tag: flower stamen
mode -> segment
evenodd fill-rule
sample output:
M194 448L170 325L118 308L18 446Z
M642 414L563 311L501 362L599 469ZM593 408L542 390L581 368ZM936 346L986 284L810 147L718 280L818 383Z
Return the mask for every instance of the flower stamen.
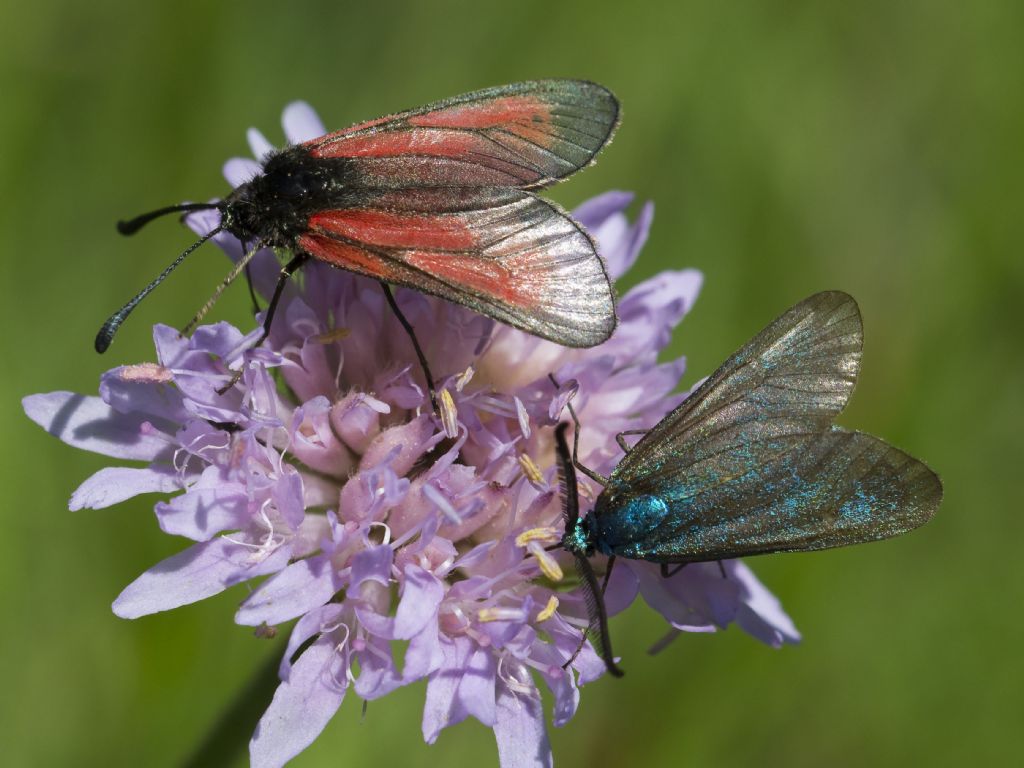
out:
M553 544L559 542L561 538L560 534L555 528L548 526L544 526L526 530L518 535L515 540L515 545L519 547L526 547L528 543L535 541L543 542L546 544Z
M502 607L485 607L479 609L477 613L477 620L482 623L498 621L524 621L524 616L522 608Z
M536 616L535 621L539 623L543 622L549 619L553 616L559 605L559 600L555 595L551 595L546 605Z
M439 394L439 406L443 429L447 437L453 439L457 437L458 433L458 418L457 409L451 394L445 387Z
M535 557L542 572L548 579L555 582L563 580L564 574L557 560L536 541L532 541L527 544L527 550Z
M530 456L526 453L523 453L518 456L518 462L522 469L524 475L530 483L536 487L542 487L544 482L543 476L540 470Z

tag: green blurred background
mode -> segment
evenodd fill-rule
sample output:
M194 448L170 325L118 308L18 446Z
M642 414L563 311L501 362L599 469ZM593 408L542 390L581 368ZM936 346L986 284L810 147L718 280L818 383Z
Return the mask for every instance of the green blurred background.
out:
M664 268L697 267L706 274L704 293L674 338L671 353L690 356L690 384L788 305L818 289L843 288L858 297L866 324L866 353L858 391L842 423L877 433L927 460L944 478L947 500L935 521L905 539L841 551L761 558L754 565L806 634L803 645L773 652L737 631L683 638L653 660L643 650L662 633L662 621L639 604L611 625L628 674L587 688L575 721L552 734L559 765L817 766L1003 764L1019 759L1022 704L1021 446L1024 261L1019 240L1024 162L1024 5L1019 2L572 2L458 3L92 2L41 0L0 9L0 186L4 261L2 318L8 374L0 382L4 506L1 545L0 741L4 765L181 765L255 668L276 649L230 621L244 588L172 613L128 622L111 615L110 600L143 569L186 545L159 532L148 498L99 512L67 512L70 491L107 461L62 445L24 418L18 401L28 393L64 389L94 393L100 372L118 363L152 359L149 323L186 321L225 272L215 249L198 256L142 306L105 359L91 351L97 325L192 239L169 220L128 241L115 235L114 220L158 205L223 194L222 160L247 153L243 130L253 124L280 142L279 111L288 100L306 98L332 128L483 86L545 76L585 76L613 87L624 104L624 124L599 164L552 193L568 206L609 188L633 189L659 206L652 238L627 286ZM422 684L373 703L364 721L353 696L297 766L341 766L381 760L400 765L477 766L497 762L490 731L472 722L447 730L432 748L420 741ZM245 290L237 289L214 313L240 321L247 315Z

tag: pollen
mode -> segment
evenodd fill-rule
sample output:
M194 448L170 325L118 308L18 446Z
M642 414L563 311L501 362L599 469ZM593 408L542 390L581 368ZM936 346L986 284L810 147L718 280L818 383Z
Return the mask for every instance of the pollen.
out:
M535 541L528 543L527 549L537 560L542 573L551 581L558 582L562 580L564 575L560 566L555 558Z
M535 541L541 541L548 544L552 544L557 543L560 539L560 535L557 530L549 526L545 526L527 530L517 536L515 540L515 545L519 547L526 547L528 543Z
M313 340L319 343L328 344L345 339L351 334L350 328L339 327L323 332L312 337Z
M555 595L551 595L548 600L545 606L537 615L535 619L536 622L543 622L549 619L556 611L559 605L559 600Z
M446 436L452 439L456 438L458 434L458 419L457 410L451 394L447 389L442 389L439 394L439 406L442 424Z
M466 385L471 381L475 373L475 368L471 365L456 378L455 387L456 391L461 393Z
M123 381L133 382L156 383L164 383L172 381L173 377L171 370L155 363L141 363L143 364L128 365L120 369L119 376Z
M519 621L523 620L523 612L520 608L502 607L483 607L477 613L477 618L480 623L499 621Z
M519 455L518 461L526 478L534 485L543 485L543 476L540 470L528 454L524 453Z

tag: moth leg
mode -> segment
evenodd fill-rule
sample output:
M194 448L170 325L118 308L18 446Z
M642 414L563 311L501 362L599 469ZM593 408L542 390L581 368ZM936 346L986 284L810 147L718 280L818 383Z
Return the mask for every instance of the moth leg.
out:
M580 422L573 406L571 402L567 402L566 405L575 427L574 432L572 459L572 464L584 474L596 482L603 486L607 486L608 482L607 478L592 470L581 463L578 458L579 439L581 428ZM559 385L553 374L548 373L548 377L557 390Z
M254 287L251 274L250 265L246 264L244 271L245 276L249 292L253 305L253 314L258 315L261 310L258 299Z
M602 584L601 591L602 596L605 594L608 586L614 565L616 561L616 556L613 555L609 556L606 570Z
M305 253L298 253L282 268L263 323L263 331L259 338L249 349L257 348L265 341L269 334L278 304L288 280L308 259L309 255ZM222 395L234 386L240 380L245 367L241 367L224 387L218 389L217 393Z
M248 265L262 244L258 242L252 249L246 252L215 290L211 296L180 332L181 336L188 335L201 321L224 292L234 281L244 269L248 277ZM250 281L250 293L252 288Z
M392 310L408 336L413 346L426 380L430 399L434 412L440 417L441 415L434 386L434 380L425 356L412 327L398 306L389 285L381 281L379 283Z
M722 578L727 580L728 576L725 569L722 560L715 561L716 562L720 571Z
M624 453L629 453L631 449L626 442L624 438L631 435L645 435L649 430L641 429L636 429L634 430L628 430L621 432L616 435L616 441Z
M683 563L670 571L668 563L661 563L660 570L662 578L669 578L685 568L690 563Z
M253 314L256 315L261 311L258 299L254 287L251 274L250 265L247 261L244 268L244 273L249 293L253 306ZM242 241L243 252L245 252L247 247L246 241ZM259 247L259 244L252 249L255 250Z

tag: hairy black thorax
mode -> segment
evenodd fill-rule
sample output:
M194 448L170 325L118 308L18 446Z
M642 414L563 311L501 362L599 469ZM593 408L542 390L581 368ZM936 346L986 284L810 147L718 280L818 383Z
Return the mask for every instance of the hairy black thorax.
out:
M356 194L352 184L355 174L350 161L343 158L314 159L303 146L296 146L274 153L264 163L263 172L237 187L223 202L223 227L242 242L261 242L274 247L291 248L298 237L307 231L310 216L319 211L352 207Z

